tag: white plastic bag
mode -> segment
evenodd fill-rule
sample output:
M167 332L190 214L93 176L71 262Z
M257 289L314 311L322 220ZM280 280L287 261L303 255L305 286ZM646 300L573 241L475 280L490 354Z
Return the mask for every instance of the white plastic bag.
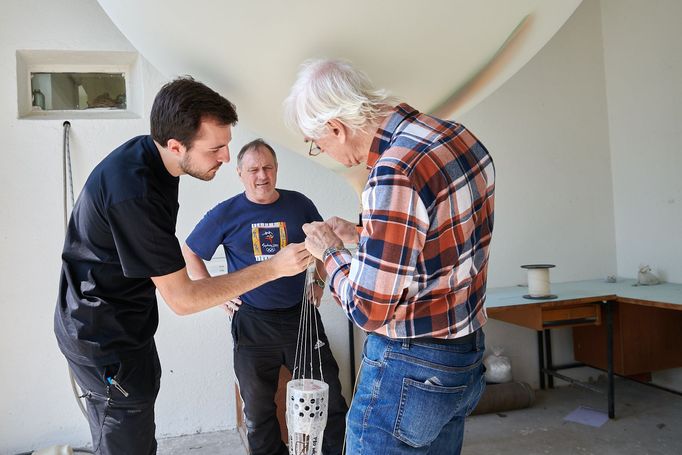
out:
M512 376L510 359L507 357L502 355L503 349L498 346L493 346L491 349L493 353L484 358L483 363L487 370L485 374L486 382L491 383L504 383L512 381Z

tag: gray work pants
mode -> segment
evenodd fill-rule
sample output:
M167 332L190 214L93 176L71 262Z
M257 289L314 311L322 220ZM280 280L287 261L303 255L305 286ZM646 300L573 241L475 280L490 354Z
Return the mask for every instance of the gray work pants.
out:
M87 401L87 411L94 453L101 455L156 455L157 444L155 436L154 406L160 385L161 369L155 345L149 350L133 359L125 360L115 364L103 366L89 366L79 364L67 359L75 378ZM107 378L112 378L128 393L127 397L116 387L108 382Z

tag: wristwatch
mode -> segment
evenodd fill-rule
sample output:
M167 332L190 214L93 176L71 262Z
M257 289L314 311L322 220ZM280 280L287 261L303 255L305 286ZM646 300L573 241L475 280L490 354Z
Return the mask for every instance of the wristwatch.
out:
M334 246L328 248L323 252L322 259L323 264L329 256L337 252L342 251L349 253L347 249L343 248L338 248Z
M324 280L317 278L313 280L313 283L320 287L320 288L324 289L325 287L326 282Z

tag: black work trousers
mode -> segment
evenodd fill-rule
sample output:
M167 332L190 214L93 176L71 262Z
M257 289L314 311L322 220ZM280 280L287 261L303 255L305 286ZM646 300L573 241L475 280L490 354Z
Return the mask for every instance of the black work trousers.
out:
M276 413L275 394L277 389L280 366L284 365L288 370L293 372L300 315L302 304L283 310L262 310L243 304L235 314L232 321L232 334L234 342L234 367L243 403L249 446L251 455L288 455L288 451L282 440ZM341 455L345 432L345 417L348 407L341 393L341 386L338 375L339 369L330 349L329 344L319 313L315 310L320 342L315 350L320 352L324 379L329 386L328 416L326 428L324 432L322 451L324 455ZM315 362L314 375L316 379L320 379L317 351L314 355ZM310 377L309 371L306 377Z
M87 411L94 452L99 455L156 455L157 447L155 436L154 405L160 386L161 369L156 347L152 346L133 358L110 365L102 366L89 366L80 364L67 359L75 378L87 401ZM127 398L120 389L108 382L107 378L111 378L128 394Z

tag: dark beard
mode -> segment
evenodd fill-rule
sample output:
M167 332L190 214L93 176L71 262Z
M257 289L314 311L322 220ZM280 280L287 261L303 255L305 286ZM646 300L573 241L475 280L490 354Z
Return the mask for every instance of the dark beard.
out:
M213 179L217 173L217 168L215 173L213 172L215 168L202 172L195 168L189 159L189 155L187 153L180 163L180 167L182 171L186 174L198 179L205 181L209 181Z

